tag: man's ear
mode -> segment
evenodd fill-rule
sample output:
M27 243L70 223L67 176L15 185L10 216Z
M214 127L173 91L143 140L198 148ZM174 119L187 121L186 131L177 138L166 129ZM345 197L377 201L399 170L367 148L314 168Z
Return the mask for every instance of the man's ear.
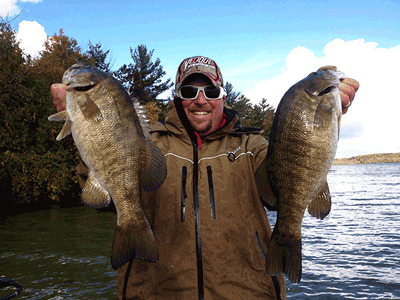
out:
M226 97L224 94L222 98L222 103L225 103Z

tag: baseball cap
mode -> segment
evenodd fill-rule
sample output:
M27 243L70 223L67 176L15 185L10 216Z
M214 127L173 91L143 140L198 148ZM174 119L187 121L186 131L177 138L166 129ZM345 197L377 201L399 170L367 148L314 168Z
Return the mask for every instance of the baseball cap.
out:
M222 74L218 66L215 61L209 58L202 56L196 56L184 59L178 68L175 84L175 90L180 89L181 85L185 78L192 74L197 73L203 74L207 76L216 87L223 87L223 79Z

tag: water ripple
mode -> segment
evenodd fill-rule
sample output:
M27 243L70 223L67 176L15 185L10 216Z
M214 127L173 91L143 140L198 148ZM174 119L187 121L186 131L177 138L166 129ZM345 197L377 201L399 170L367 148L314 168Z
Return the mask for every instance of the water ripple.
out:
M328 181L332 196L332 209L330 215L322 221L314 219L306 213L303 222L302 232L303 240L303 275L300 284L293 284L287 281L288 293L288 298L297 299L400 299L400 164L378 164L371 165L332 166L333 172L328 173ZM276 212L268 212L269 220L274 224L276 220Z

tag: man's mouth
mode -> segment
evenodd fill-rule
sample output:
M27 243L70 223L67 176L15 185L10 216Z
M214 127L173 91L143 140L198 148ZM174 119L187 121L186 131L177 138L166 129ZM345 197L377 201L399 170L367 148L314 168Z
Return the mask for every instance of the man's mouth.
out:
M206 115L210 112L204 111L192 111L191 113L194 115L199 116Z

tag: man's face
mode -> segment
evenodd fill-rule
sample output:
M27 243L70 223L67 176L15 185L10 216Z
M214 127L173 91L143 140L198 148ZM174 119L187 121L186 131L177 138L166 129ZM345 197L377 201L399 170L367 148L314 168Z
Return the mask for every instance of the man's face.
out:
M223 118L223 106L225 99L225 95L221 98L214 100L207 100L204 95L202 91L199 91L197 98L193 100L182 100L182 104L185 112L191 125L196 132L201 136L205 136L219 128ZM207 86L212 84L206 80L201 78L196 78L190 81L186 82L185 81L185 85L202 86Z

